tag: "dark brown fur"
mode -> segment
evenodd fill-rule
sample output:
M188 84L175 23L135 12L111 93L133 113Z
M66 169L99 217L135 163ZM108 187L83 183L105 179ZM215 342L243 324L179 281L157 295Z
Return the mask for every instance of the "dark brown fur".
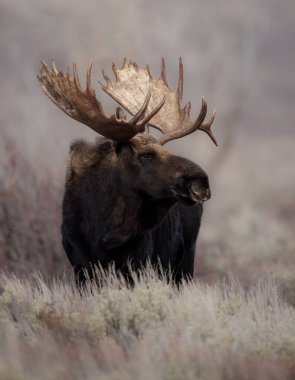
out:
M160 262L164 270L171 270L176 282L193 275L195 248L202 212L202 202L210 197L210 193L207 175L199 166L186 159L173 155L155 142L149 135L141 134L131 143L121 144L105 139L100 139L94 144L78 141L72 145L67 173L65 194L63 204L63 218L62 231L64 248L75 270L77 283L81 285L85 280L85 269L91 275L91 266L100 264L104 269L113 262L117 270L128 276L130 264L135 270L142 267L149 259L155 266Z

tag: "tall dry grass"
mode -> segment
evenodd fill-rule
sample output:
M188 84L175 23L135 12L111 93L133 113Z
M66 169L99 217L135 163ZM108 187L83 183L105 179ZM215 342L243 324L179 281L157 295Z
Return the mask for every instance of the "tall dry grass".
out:
M38 275L22 278L2 274L0 280L1 293L0 298L0 379L6 379L130 379L235 379L260 380L293 379L295 374L295 309L284 300L271 276L262 277L246 292L234 277L230 276L228 280L212 286L196 283L185 284L178 289L162 280L149 268L139 276L135 276L135 286L130 290L113 271L104 275L104 287L99 291L93 288L82 296L64 279L57 279L48 284Z

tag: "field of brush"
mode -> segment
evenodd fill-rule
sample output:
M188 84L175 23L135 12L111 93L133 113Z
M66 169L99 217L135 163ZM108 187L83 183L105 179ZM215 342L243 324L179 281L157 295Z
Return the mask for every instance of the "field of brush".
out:
M1 294L0 299L0 378L13 380L22 379L168 379L258 379L295 379L295 309L282 298L276 284L269 275L262 278L245 291L232 276L219 284L207 285L196 282L184 285L177 289L168 283L161 280L148 268L142 275L135 279L135 287L130 289L112 272L105 276L105 285L101 291L93 289L80 296L69 281L59 279L48 284L38 275L23 279L2 275L0 279Z

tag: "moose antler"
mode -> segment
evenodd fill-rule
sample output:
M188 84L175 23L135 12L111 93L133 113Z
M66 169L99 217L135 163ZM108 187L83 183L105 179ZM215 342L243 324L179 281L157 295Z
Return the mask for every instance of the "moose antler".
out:
M58 71L54 61L52 63L52 70L50 70L44 61L42 64L38 78L45 93L52 101L56 105L69 116L86 125L98 133L116 142L126 142L139 133L145 131L145 126L156 113L161 109L165 102L164 96L159 103L145 115L147 109L151 98L151 92L147 89L142 103L133 114L134 115L128 122L124 118L117 118L123 114L118 108L116 114L109 117L106 116L100 103L95 96L95 92L91 86L91 75L92 63L90 63L87 73L86 82L86 91L82 90L78 77L76 65L73 65L73 79L68 68L66 75Z
M146 108L146 112L151 112L156 105L160 102L162 98L166 99L161 111L156 113L149 121L149 125L160 130L165 135L156 141L160 144L163 145L169 141L188 135L199 129L207 133L217 146L217 142L211 131L211 126L214 120L215 114L215 110L209 121L203 124L207 111L207 104L204 98L202 98L202 105L199 115L194 123L190 119L190 112L191 104L189 103L182 109L181 102L183 91L183 66L181 58L179 60L179 76L178 87L175 92L171 90L167 82L165 70L165 62L162 58L162 65L161 74L159 78L152 77L148 64L145 68L141 68L134 62L127 63L125 58L121 69L119 69L113 64L113 70L116 80L112 81L103 71L103 75L106 81L106 85L101 84L102 89L116 101L126 110L133 115L139 110L148 92L151 92L151 98Z

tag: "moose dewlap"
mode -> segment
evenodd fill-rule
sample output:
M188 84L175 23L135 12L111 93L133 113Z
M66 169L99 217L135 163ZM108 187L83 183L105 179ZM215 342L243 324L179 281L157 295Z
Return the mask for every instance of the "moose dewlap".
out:
M161 266L162 270L170 272L176 282L193 276L196 239L199 231L203 208L202 203L211 197L208 178L203 169L191 161L175 155L164 149L163 145L169 141L180 138L199 130L206 132L213 141L217 145L211 130L215 112L206 124L207 104L203 97L200 113L194 123L190 119L190 103L181 108L181 101L183 90L183 66L180 58L178 87L176 91L171 90L166 80L164 59L159 79L152 77L148 66L141 68L134 62L127 63L125 59L121 70L113 65L114 82L103 72L107 85L101 85L102 89L121 106L116 108L115 115L107 117L91 85L91 63L87 72L86 89L81 88L75 64L73 67L73 77L68 69L66 74L57 70L54 61L51 70L43 61L38 78L45 93L56 105L68 115L86 125L104 137L91 144L84 141L76 141L71 147L64 194L62 231L63 245L69 259L74 268L77 285L82 286L87 278L95 278L95 266L106 268L111 264L128 279L130 275L130 270L140 270L148 261L156 267ZM158 140L149 134L148 125L161 131L163 135ZM128 122L123 109L131 113L132 117Z

